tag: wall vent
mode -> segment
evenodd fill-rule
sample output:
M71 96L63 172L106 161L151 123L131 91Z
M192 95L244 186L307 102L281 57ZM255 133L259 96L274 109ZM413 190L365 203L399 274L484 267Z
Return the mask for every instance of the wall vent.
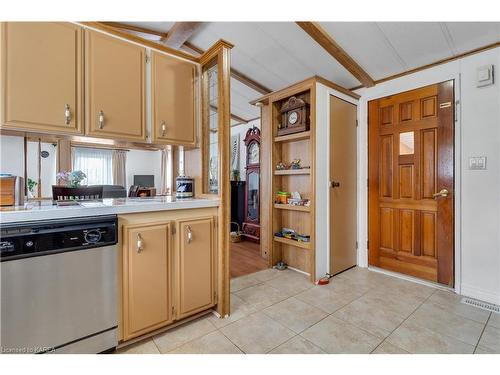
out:
M465 304L469 305L485 310L493 312L500 313L500 306L498 305L493 304L484 302L469 298L462 298L461 302Z

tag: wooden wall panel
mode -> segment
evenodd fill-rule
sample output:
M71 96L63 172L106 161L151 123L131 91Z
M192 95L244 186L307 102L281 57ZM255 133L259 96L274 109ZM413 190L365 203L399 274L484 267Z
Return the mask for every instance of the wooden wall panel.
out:
M413 103L411 102L407 102L405 103L401 103L399 109L399 113L400 119L399 117L400 122L411 121L413 118Z
M437 116L437 97L435 96L431 96L433 97L429 97L421 99L421 119L424 119Z
M380 125L392 125L393 123L393 106L387 106L389 107L380 108Z

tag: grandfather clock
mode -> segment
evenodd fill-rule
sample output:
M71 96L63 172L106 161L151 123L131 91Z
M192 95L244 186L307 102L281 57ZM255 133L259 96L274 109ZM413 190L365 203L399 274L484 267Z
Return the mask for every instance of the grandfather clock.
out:
M256 126L247 131L244 141L247 149L246 166L246 179L245 202L245 218L242 227L243 235L250 240L259 243L260 241L260 131Z

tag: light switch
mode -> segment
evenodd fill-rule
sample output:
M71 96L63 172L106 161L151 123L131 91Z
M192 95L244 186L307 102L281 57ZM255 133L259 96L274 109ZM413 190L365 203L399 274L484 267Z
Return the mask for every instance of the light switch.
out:
M492 85L494 82L494 65L488 65L486 66L482 66L478 68L477 69L477 87L482 87Z
M486 157L484 156L480 156L478 157L469 157L469 170L485 170L486 168Z

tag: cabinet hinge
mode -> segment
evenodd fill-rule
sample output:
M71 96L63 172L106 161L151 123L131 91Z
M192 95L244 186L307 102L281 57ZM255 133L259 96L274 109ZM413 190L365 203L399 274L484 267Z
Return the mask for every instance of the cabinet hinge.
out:
M172 235L175 235L176 233L176 227L177 226L173 225L171 231Z
M145 60L146 64L150 62L151 59L149 55L146 54L145 56Z
M175 316L175 308L176 307L172 306L172 316Z

